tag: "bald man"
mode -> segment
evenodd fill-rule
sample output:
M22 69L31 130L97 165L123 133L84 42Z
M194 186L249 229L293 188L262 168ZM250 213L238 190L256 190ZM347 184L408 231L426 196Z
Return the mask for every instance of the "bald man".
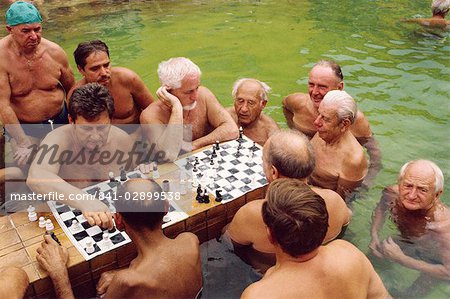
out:
M268 94L271 89L267 84L256 79L248 78L244 78L236 81L233 86L232 95L234 102L234 106L226 109L238 126L242 127L245 135L257 143L263 146L269 136L279 129L277 123L270 117L264 114L263 112L268 100Z
M182 233L174 239L170 239L165 236L162 230L163 217L167 211L167 202L161 200L163 191L156 182L144 179L133 179L126 182L118 191L118 200L115 204L117 211L115 218L118 229L126 231L130 238L136 246L138 255L130 264L128 268L112 272L103 273L97 286L98 295L107 298L196 298L202 288L202 275L200 261L199 239L192 233ZM37 250L37 261L48 273L54 285L58 298L74 298L71 288L66 267L68 256L67 250L59 245L50 237L46 234L44 243ZM127 201L126 193L143 195L146 199L137 201Z
M401 168L398 180L398 185L388 187L383 191L383 195L373 215L371 234L372 238L369 247L377 257L390 259L402 265L423 272L407 293L412 294L411 290L422 291L424 281L429 280L430 276L441 280L450 281L450 210L441 200L444 182L443 173L435 163L427 160L415 160L407 163ZM401 237L390 237L382 242L379 237L379 232L383 225L388 211L400 233Z
M319 115L314 122L317 132L311 140L311 145L313 146L316 157L316 165L314 170L309 179L311 184L336 191L339 194L346 200L355 188L359 187L367 173L367 160L363 149L350 130L350 126L354 123L357 112L356 104L352 97L344 91L334 90L327 93L319 106Z
M285 177L294 178L305 183L314 168L315 163L314 154L307 138L301 133L291 130L275 132L266 142L263 149L263 169L269 182ZM265 199L260 199L248 203L239 209L226 231L225 236L230 237L234 245L235 251L241 258L263 274L269 267L274 265L274 246L268 240L264 223L262 218L261 209ZM338 237L343 233L351 218L351 212L347 207L343 199L334 191L311 186L312 190L323 198L330 216L328 222L328 229L323 242L326 243Z

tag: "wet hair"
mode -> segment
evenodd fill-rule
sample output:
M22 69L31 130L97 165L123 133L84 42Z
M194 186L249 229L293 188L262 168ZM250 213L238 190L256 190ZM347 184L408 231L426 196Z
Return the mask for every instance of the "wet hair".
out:
M105 43L100 40L93 40L91 41L83 42L79 44L73 54L76 64L84 70L84 69L86 65L86 60L88 56L92 53L97 52L105 52L108 56L109 58L109 51L108 47Z
M114 203L117 212L121 214L127 224L136 229L141 229L146 228L152 230L157 229L161 229L163 218L166 213L165 200L161 200L162 189L155 181L141 178L131 179L118 187L117 192L117 199ZM139 200L133 200L136 195ZM145 198L141 198L141 196L145 196Z
M321 105L336 105L336 111L338 118L339 122L340 122L347 118L351 121L351 124L353 124L356 118L357 112L357 106L354 100L347 92L339 90L332 90L327 93L322 100Z
M336 77L340 80L338 81L343 81L344 79L344 77L341 68L336 62L329 60L321 60L314 64L313 68L317 66L323 66L331 68Z
M268 145L268 149L267 153L264 157L269 165L273 165L283 177L299 179L307 178L313 171L315 167L315 158L313 149L307 137L301 132L293 130L279 130L269 137L267 141Z
M162 61L158 66L158 70L157 71L161 85L169 87L169 89L173 89L180 88L182 84L182 80L189 75L194 75L201 76L200 68L189 59L184 57L178 57L172 58L166 61Z
M400 182L403 178L408 167L414 164L419 162L423 162L427 164L431 167L434 172L435 178L435 193L436 193L443 190L444 182L444 178L442 170L433 162L429 160L421 159L417 159L419 160L413 160L406 163L401 167L398 178L398 182Z
M234 83L232 91L232 95L233 99L236 99L236 96L238 91L242 84L246 82L247 81L252 81L257 83L260 85L260 89L258 95L261 101L262 100L267 102L268 100L268 93L270 93L271 89L267 84L263 82L256 79L250 78L243 78L239 79Z
M449 12L450 8L450 0L433 0L431 6L432 14L435 15L440 15L444 17Z
M70 98L69 103L68 112L74 122L75 122L79 115L90 121L94 120L100 116L100 114L107 110L110 120L115 112L113 99L107 88L97 83L89 83L75 89Z
M328 214L324 200L319 195L312 191L308 185L296 179L281 178L274 181L269 186L266 197L267 200L263 203L262 212L264 222L270 230L273 240L280 246L283 251L293 257L297 257L311 252L321 245L325 237L328 227Z

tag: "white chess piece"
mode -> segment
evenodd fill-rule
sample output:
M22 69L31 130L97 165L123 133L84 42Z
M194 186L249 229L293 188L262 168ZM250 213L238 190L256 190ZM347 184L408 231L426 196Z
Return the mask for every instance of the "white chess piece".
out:
M39 227L41 228L45 228L46 224L46 221L44 217L39 217Z
M95 247L93 245L93 241L90 237L86 237L85 241L86 247L86 252L89 254L93 253L95 251Z
M72 224L71 228L74 230L78 230L80 227L80 226L77 220L75 219L72 220Z
M103 245L107 248L111 247L112 245L112 243L109 237L109 233L108 232L104 232L102 236L103 241Z
M167 213L163 218L163 222L169 222L171 219L169 215Z
M187 184L185 180L180 180L180 194L183 195L187 194L187 189L186 191L187 185Z
M51 220L52 219L47 219L45 225L46 231L49 232L54 230L54 226Z
M157 179L161 177L160 176L157 165L155 162L153 165L153 171L152 173L153 179Z
M28 218L30 222L33 222L37 220L37 213L35 211L35 207L34 207L31 205L29 205L28 209L27 207L28 214Z

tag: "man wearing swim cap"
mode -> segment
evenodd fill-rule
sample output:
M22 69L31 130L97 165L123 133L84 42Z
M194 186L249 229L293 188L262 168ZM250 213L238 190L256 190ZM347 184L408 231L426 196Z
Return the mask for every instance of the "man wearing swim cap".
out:
M37 134L35 128L55 123L67 123L67 115L64 105L65 93L70 90L74 83L74 77L64 50L56 44L41 37L42 31L42 18L38 10L29 2L17 1L10 6L5 15L9 35L0 40L0 93L0 121L6 125L25 124L37 124L31 129L19 126L7 126L7 133L12 137L11 142L14 154L14 158L18 165L25 165L31 152L30 145L39 142L44 136Z

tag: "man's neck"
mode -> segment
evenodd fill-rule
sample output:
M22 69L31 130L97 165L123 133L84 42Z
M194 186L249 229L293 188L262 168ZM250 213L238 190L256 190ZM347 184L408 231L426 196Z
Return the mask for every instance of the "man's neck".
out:
M152 254L154 248L158 247L163 242L168 238L163 234L162 229L148 230L150 229L143 229L138 231L131 228L127 228L126 231L130 238L136 246L138 254L138 257L144 258L150 254Z
M297 257L294 257L286 253L278 246L277 245L275 255L276 253L276 265L279 267L289 264L298 264L306 262L316 257L319 253L320 247L317 248L311 252L301 255Z

